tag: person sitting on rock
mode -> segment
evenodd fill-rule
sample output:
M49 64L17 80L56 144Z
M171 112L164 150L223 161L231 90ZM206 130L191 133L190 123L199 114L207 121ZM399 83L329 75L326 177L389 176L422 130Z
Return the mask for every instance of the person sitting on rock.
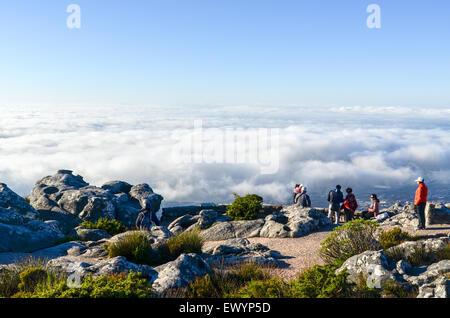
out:
M293 195L293 201L295 205L295 199L298 194L300 194L303 186L302 184L296 184L294 188Z
M139 230L151 230L152 227L157 226L159 225L159 221L156 215L153 211L152 207L149 201L145 201L145 207L139 211L139 214L136 220L136 228Z
M302 192L296 195L294 202L295 204L299 205L304 208L307 207L311 207L311 201L309 195L305 192L307 192L307 188L306 187L302 187Z
M371 196L370 198L372 202L371 204L367 209L367 211L363 212L363 216L365 220L366 219L376 218L379 213L379 199L378 199L376 194L371 194Z
M344 210L344 214L345 222L348 222L352 220L355 212L358 206L355 195L352 193L352 189L347 187L346 192L347 194L344 202L342 206L340 207Z

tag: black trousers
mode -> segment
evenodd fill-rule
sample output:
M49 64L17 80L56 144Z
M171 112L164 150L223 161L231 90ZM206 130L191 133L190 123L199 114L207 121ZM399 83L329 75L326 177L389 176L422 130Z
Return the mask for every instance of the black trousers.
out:
M345 207L344 208L344 216L345 222L348 222L352 220L354 215L354 212L350 210Z
M425 209L426 203L420 203L417 205L415 205L415 212L418 214L419 218L419 228L425 228Z

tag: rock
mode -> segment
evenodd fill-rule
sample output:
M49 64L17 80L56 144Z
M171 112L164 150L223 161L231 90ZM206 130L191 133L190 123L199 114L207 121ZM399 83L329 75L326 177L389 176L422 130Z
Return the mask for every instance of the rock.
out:
M157 267L155 269L158 273L157 277L153 282L152 286L155 291L161 294L165 293L171 289L181 288L186 286L197 278L202 277L211 272L210 266L197 254L181 254L176 260Z
M76 235L75 228L81 224L82 220L76 216L65 211L58 207L51 210L39 210L38 218L45 221L50 220L54 220L58 221L60 225L60 229L65 235L69 235L73 236Z
M402 275L406 274L411 270L412 266L410 264L403 260L401 260L396 263L396 269L399 274Z
M13 209L8 209L0 208L0 252L31 252L52 246L60 239L64 236L52 222L48 224L39 220L20 214Z
M385 213L382 213L376 216L375 220L378 222L382 222L387 219L389 218L389 214L387 212L383 212Z
M129 231L122 233L116 235L108 239L108 243L116 243L126 238L126 237L135 233L141 233L147 236L153 249L155 249L169 238L173 236L173 235L166 227L162 226L156 226L158 227L153 227L151 231Z
M245 221L233 221L220 223L201 232L201 237L207 241L212 241L225 240L233 238L242 238L255 237L259 236L259 234L264 224L264 220L260 219L255 220Z
M111 237L106 231L99 229L87 229L81 226L80 226L75 229L77 233L81 240L86 241L97 241L103 239L107 239Z
M218 264L254 263L258 263L263 265L268 264L276 266L286 265L285 263L278 260L284 258L279 252L271 250L267 247L259 243L253 244L244 238L236 238L234 239L230 239L218 245L205 247L202 251L206 254L209 254L213 257L207 257L205 256L209 263L217 265Z
M200 217L199 216L195 216L188 214L186 214L176 219L171 223L169 224L168 228L172 233L177 234L181 232L190 226L194 224L196 224Z
M4 183L0 183L0 207L7 209L14 209L18 213L22 215L31 216L36 216L37 214L36 210L28 203L21 197L14 192Z
M153 193L152 189L146 184L134 186L122 181L112 181L105 184L101 187L91 186L83 180L82 176L74 176L70 170L60 170L56 175L46 177L38 181L29 196L31 205L42 215L47 219L59 213L62 215L56 219L63 224L66 233L71 226L77 227L82 221L90 221L95 222L101 218L116 219L127 226L134 226L138 214L140 210L146 202L151 202L153 207L158 211L162 198L160 195ZM68 213L73 217L67 217Z
M367 251L349 258L344 263L340 268L336 270L336 275L346 269L348 275L348 280L355 283L361 273L367 278L367 286L370 288L374 288L381 289L383 283L387 280L394 280L396 279L393 274L389 269L389 263L383 251Z
M399 252L407 258L415 253L419 249L423 249L430 252L433 252L435 257L437 258L437 254L444 249L446 245L450 243L450 237L442 237L438 238L431 238L426 240L414 241L410 241L404 242L396 246L390 248L386 250L387 253L391 253L395 251Z
M100 188L111 191L114 194L118 194L123 193L128 194L133 186L128 183L123 181L111 181L106 183Z
M389 217L379 221L381 225L386 226L393 226L408 227L412 229L417 229L419 223L418 216L414 209L414 205L410 203L397 203L392 206L379 212L384 213L388 213Z
M290 237L299 237L307 235L322 228L326 227L331 225L331 220L326 216L318 210L314 208L303 208L296 205L292 205L285 207L282 211L288 219L287 225L290 229Z
M58 272L68 274L69 278L79 282L84 277L91 275L95 277L105 276L113 274L134 272L135 273L140 273L142 277L149 279L150 281L154 280L157 274L149 265L139 265L127 261L125 257L119 256L113 258L94 263L74 260L69 257L61 257L50 260L47 264L48 266Z
M450 210L450 203L447 203L443 206L445 206L445 208Z
M283 238L290 237L290 228L285 225L269 219L268 221L266 218L266 221L263 227L260 232L260 237L273 238Z
M418 298L450 298L450 279L446 277L441 277L432 282L433 283L423 285L419 287L419 293L417 297Z
M415 276L403 275L403 279L412 285L417 286L421 286L425 284L429 284L442 275L450 272L450 260L443 260L436 263L432 264L425 268L425 271Z

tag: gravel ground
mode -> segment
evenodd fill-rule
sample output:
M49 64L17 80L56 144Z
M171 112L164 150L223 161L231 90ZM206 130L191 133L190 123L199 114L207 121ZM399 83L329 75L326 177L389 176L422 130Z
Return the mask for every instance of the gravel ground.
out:
M332 228L331 228L318 232L316 232L304 237L296 238L262 238L258 237L254 238L247 238L252 243L260 243L268 247L273 250L279 251L282 255L292 257L282 260L289 264L289 266L285 268L277 268L273 269L273 274L279 277L282 277L288 280L295 277L304 270L309 268L316 264L322 265L323 262L318 253L321 243L332 230ZM432 225L429 229L420 231L415 231L408 229L402 229L414 234L423 235L450 234L450 225ZM205 245L215 245L221 243L218 241L213 242L206 242ZM383 229L388 230L389 228L383 226Z

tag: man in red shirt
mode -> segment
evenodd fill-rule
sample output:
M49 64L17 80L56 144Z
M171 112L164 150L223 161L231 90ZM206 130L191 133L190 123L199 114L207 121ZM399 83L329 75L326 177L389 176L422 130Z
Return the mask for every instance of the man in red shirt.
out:
M415 197L414 202L415 210L419 217L419 230L424 230L425 228L425 208L427 200L428 189L424 182L424 178L420 177L416 180L418 187L415 193Z

